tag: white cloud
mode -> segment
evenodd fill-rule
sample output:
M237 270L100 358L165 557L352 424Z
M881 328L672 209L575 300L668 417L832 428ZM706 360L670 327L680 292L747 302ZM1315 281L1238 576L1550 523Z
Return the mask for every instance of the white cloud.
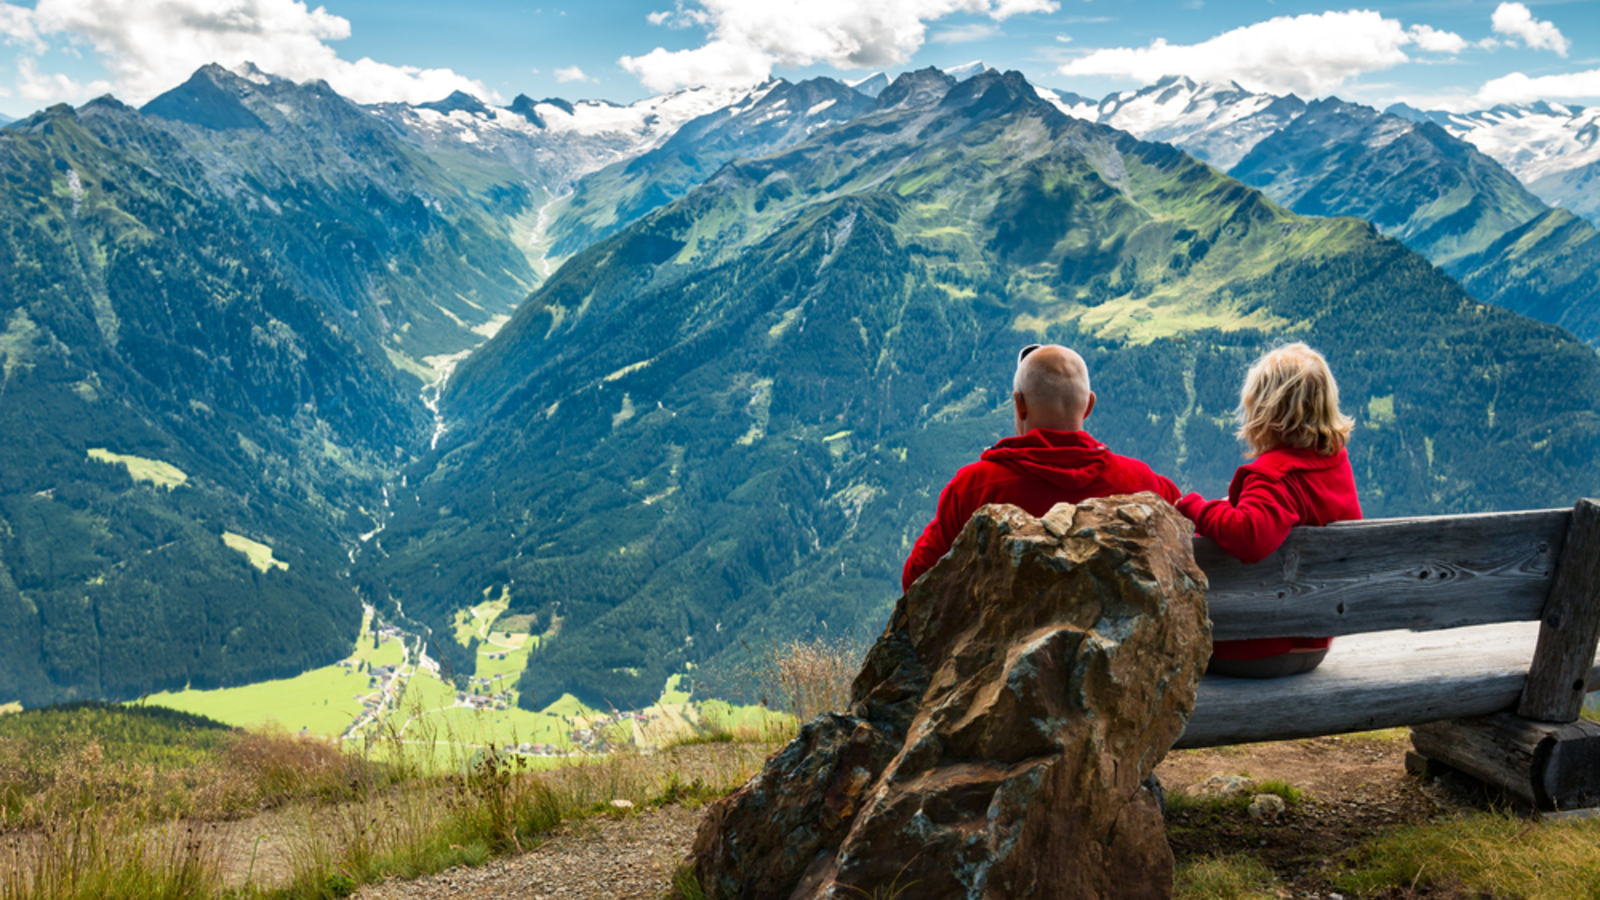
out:
M591 79L577 65L569 67L555 69L553 73L557 80L562 83L590 81Z
M1201 80L1235 80L1248 89L1276 93L1293 92L1310 96L1325 95L1357 75L1389 68L1410 61L1403 48L1409 44L1433 52L1456 52L1467 44L1457 35L1418 25L1407 31L1400 23L1369 9L1275 18L1229 31L1195 45L1175 45L1159 38L1146 47L1101 49L1060 66L1060 73L1071 76L1122 76L1152 83L1165 75L1182 74Z
M1503 2L1496 9L1491 18L1494 32L1520 38L1529 49L1546 49L1554 51L1563 57L1567 56L1571 43L1552 22L1535 20L1527 6L1521 3Z
M123 99L139 104L180 83L201 66L212 61L231 68L250 60L266 71L299 81L326 79L337 91L359 102L434 100L458 89L495 101L499 97L480 83L448 70L389 65L365 58L353 62L342 60L328 43L349 37L350 21L296 0L38 0L26 24L40 40L54 39L91 46ZM20 6L0 0L0 26L7 40L27 40L27 32L13 33Z
M0 3L0 40L7 44L20 45L35 53L43 53L48 49L46 43L41 39L33 22L33 11L25 7L16 6L8 3Z
M838 68L886 68L906 62L925 42L927 23L955 13L986 15L997 23L1017 14L1056 11L1058 0L881 0L872 4L851 0L690 0L680 3L670 16L650 16L653 24L696 24L709 30L709 40L700 47L674 52L659 47L642 56L623 56L619 62L649 89L663 91L686 85L752 83L768 78L774 65L802 67L822 62Z
M42 102L64 102L79 103L110 91L111 85L108 81L98 80L87 83L80 83L63 74L49 74L39 73L36 59L25 57L18 61L17 93L25 99Z
M984 40L1000 34L1000 29L996 26L985 23L975 23L966 25L953 27L936 32L930 39L933 43L953 44L966 43Z
M1456 33L1438 30L1426 25L1417 25L1408 30L1408 34L1420 49L1430 52L1440 52L1452 54L1460 53L1469 46L1468 42Z
M1600 98L1600 68L1587 71L1549 76L1533 77L1517 72L1489 81L1480 89L1475 101L1478 108L1504 103L1525 103L1543 99L1583 99Z

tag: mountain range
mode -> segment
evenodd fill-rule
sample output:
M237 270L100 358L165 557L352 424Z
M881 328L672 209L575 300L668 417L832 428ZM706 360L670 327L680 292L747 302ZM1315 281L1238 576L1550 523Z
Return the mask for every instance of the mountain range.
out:
M764 158L727 163L701 186L574 256L522 305L506 328L457 368L442 400L449 428L436 449L413 466L377 553L362 555L357 577L395 593L411 614L439 622L465 598L505 592L514 610L560 625L560 637L534 654L523 682L523 703L540 707L564 693L620 707L649 701L666 675L691 668L713 681L754 645L822 630L863 634L877 625L897 592L899 566L945 479L1009 427L1007 379L1018 345L1039 340L1065 341L1086 351L1102 402L1089 426L1097 436L1210 496L1222 493L1239 458L1229 418L1244 365L1263 348L1293 335L1329 350L1362 426L1353 451L1365 509L1373 516L1565 504L1600 478L1600 358L1562 331L1476 301L1425 259L1356 218L1304 218L1171 147L1063 114L1016 73L985 73L960 82L928 69L903 75L854 118Z
M1008 429L1007 386L1016 345L1048 338L1083 348L1103 398L1090 430L1207 495L1221 494L1239 457L1228 416L1247 360L1274 341L1305 338L1329 352L1360 426L1353 452L1369 516L1565 505L1599 481L1600 373L1592 347L1486 299L1595 338L1593 226L1564 209L1549 209L1492 158L1440 127L1333 100L1309 103L1176 79L1094 103L976 63L956 71L685 91L627 106L522 97L502 109L460 93L430 104L357 106L320 83L296 84L255 69L208 67L137 111L109 98L44 111L0 130L0 418L0 698L27 702L248 682L328 663L346 650L365 601L447 632L454 611L498 590L550 635L521 681L522 703L541 708L564 693L625 707L650 702L669 673L726 679L748 647L823 630L863 633L877 626L897 590L898 566L947 476ZM429 651L449 663L461 650L446 639Z
M1600 172L1600 108L1585 108L1543 101L1525 105L1506 105L1464 114L1418 110L1403 104L1392 105L1388 111L1415 121L1428 121L1469 142L1504 165L1549 204L1566 208L1600 223L1600 196L1595 179Z
M1600 263L1600 231L1569 208L1547 206L1534 184L1526 184L1504 164L1517 156L1503 123L1494 141L1481 131L1475 140L1466 124L1510 119L1540 121L1545 140L1536 143L1546 173L1566 165L1566 177L1581 178L1593 127L1578 109L1548 105L1501 109L1492 115L1456 116L1395 108L1385 112L1332 98L1306 103L1295 97L1251 93L1232 83L1216 85L1173 76L1140 90L1113 94L1098 102L1042 88L1040 95L1070 115L1118 127L1143 138L1169 142L1251 184L1297 212L1308 215L1352 215L1368 219L1459 279L1474 296L1570 329L1591 342L1600 343L1600 286L1591 275Z

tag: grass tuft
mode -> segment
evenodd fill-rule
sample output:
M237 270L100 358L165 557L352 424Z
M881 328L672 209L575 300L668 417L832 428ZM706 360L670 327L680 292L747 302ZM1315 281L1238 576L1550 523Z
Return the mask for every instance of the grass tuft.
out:
M1244 854L1219 855L1186 860L1178 866L1175 875L1174 900L1273 900L1280 896L1272 890L1277 880L1275 875L1260 859Z
M1505 812L1476 814L1455 821L1401 828L1371 840L1356 855L1348 872L1339 879L1340 888L1363 897L1389 890L1461 891L1473 896L1514 897L1531 900L1596 900L1600 895L1600 819L1552 823L1530 822Z

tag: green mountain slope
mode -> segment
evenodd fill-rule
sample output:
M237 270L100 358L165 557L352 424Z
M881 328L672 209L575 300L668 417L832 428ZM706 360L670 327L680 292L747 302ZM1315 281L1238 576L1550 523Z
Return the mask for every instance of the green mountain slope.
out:
M860 115L780 154L729 164L695 191L570 259L453 378L444 405L451 426L435 452L409 473L378 553L360 558L357 578L402 600L408 614L438 623L487 589L509 588L513 612L535 613L552 631L522 679L523 702L541 707L566 691L621 707L651 700L669 672L717 672L773 638L875 628L897 592L901 562L949 476L1009 428L1008 383L1017 347L1037 339L1062 340L1086 352L1102 402L1089 424L1095 435L1207 495L1220 495L1240 457L1229 419L1245 364L1272 342L1303 337L1329 352L1361 427L1351 448L1369 516L1568 504L1600 482L1600 360L1561 331L1477 302L1422 258L1355 219L1303 219L1174 149L1061 115L1015 73L982 75L959 84L932 70L903 75Z
M689 121L661 146L638 157L613 164L580 180L572 194L552 206L549 229L551 259L563 259L630 224L654 209L683 196L732 159L758 157L790 147L814 131L851 118L871 103L870 98L833 79L816 78L795 84L781 79L758 90L748 101Z
M1351 215L1368 219L1457 278L1475 297L1569 329L1592 343L1600 343L1600 310L1594 273L1600 257L1600 234L1590 222L1550 209L1498 163L1429 121L1418 122L1331 98L1311 103L1302 117L1260 143L1229 172L1303 215Z
M1549 175L1531 182L1529 186L1532 191L1552 205L1568 209L1595 224L1600 224L1600 161Z
M1441 266L1481 251L1505 233L1544 212L1545 206L1498 163L1431 123L1418 123L1334 98L1310 102L1304 114L1285 128L1265 139L1228 172L1302 215L1343 215L1364 218Z
M1519 227L1506 232L1493 245L1449 268L1472 295L1544 321L1556 323L1593 343L1600 343L1600 250L1600 231L1590 222L1565 209L1551 209Z
M411 380L398 378L379 349L360 340L343 316L307 293L232 209L167 178L141 147L163 148L177 159L171 139L136 112L110 99L77 109L58 106L0 131L0 271L0 696L35 704L76 697L124 698L184 684L219 685L291 674L341 656L360 619L342 535L369 528L387 468L428 422Z
M477 345L538 281L518 237L545 198L544 190L505 163L461 151L428 153L402 139L392 126L318 82L302 85L249 70L250 79L211 64L196 72L188 82L151 101L141 110L152 127L103 136L112 146L148 158L159 171L189 190L232 209L255 242L301 290L341 316L370 344L387 348L410 368L428 356L460 352Z

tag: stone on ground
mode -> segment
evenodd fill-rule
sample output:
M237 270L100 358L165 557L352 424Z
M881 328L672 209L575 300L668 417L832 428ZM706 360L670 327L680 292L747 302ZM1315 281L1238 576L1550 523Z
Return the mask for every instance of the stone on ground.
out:
M850 713L818 716L746 786L708 809L691 852L691 864L706 897L733 900L803 900L855 896L1135 900L1171 897L1173 860L1155 798L1141 786L1186 726L1211 644L1202 573L1192 558L1190 523L1152 493L1059 505L1039 520L1012 506L985 506L966 525L951 551L902 598L855 680Z

